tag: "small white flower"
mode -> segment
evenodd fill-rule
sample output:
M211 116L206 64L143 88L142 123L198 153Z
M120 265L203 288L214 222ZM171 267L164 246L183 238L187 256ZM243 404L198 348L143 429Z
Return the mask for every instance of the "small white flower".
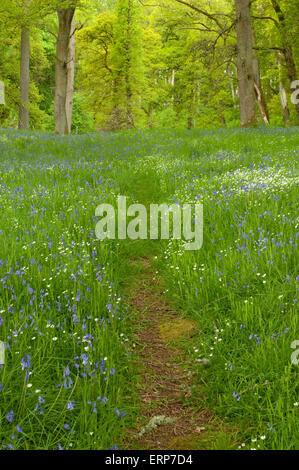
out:
M266 436L264 435L260 437L261 440L265 440L266 438Z
M57 341L58 338L57 337L53 337L52 339L53 341Z
M30 384L29 382L27 385L27 388L31 388L32 386L31 382Z

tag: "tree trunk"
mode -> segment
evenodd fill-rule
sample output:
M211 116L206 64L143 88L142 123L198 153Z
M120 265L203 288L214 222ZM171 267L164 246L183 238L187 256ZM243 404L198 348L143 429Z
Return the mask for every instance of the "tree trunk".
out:
M74 86L75 45L75 7L59 10L58 9L59 29L56 48L56 77L54 106L55 124L55 131L59 134L68 134L71 132L72 110Z
M125 85L126 93L126 108L127 128L135 127L133 114L132 109L132 101L133 95L131 83L130 70L131 63L129 58L129 63L127 66L125 74L125 79L126 87ZM130 56L130 52L131 46L129 38L132 36L132 5L131 1L128 2L127 19L127 43L126 47L127 57L128 59Z
M259 62L256 51L253 49L253 68L254 82L255 94L258 105L260 111L261 117L265 124L269 125L270 121L269 118L269 114L267 105L263 91L261 82ZM254 30L252 26L252 34L253 48L256 46L256 42Z
M74 13L72 22L71 27L71 34L69 46L67 65L67 75L68 79L67 79L66 102L66 127L68 131L67 133L71 133L72 120L73 100L74 90L75 68L75 51L76 47L75 32L75 13Z
M290 113L287 100L287 94L284 86L283 79L281 71L282 67L282 59L280 53L277 53L277 57L279 69L280 73L278 74L280 75L279 80L279 84L280 98L281 104L283 111L283 115L284 125L286 126L290 118Z
M174 70L173 68L171 77L170 82L171 86L174 87L175 83L175 68Z
M240 122L242 127L252 126L257 123L255 99L254 77L253 64L253 35L250 14L250 5L249 0L235 0L236 14L237 46L237 59L238 85L240 104Z
M24 26L21 31L21 46L20 69L20 94L19 115L19 119L18 128L24 130L29 129L29 97L30 75L30 45L29 28Z
M257 103L260 111L261 117L265 124L269 125L269 121L268 112L267 106L265 101L263 92L261 86L258 85L256 81L254 81L254 85L255 89Z
M233 107L236 108L238 107L237 103L235 87L234 88L233 72L231 68L229 66L228 70L228 74L231 91L232 99L233 103Z
M282 42L283 52L285 60L287 71L287 75L289 79L291 84L297 80L297 72L293 54L291 42L289 41L289 37L287 27L285 23L285 16L283 12L280 7L278 0L271 0L272 5L277 15L279 21L281 38ZM299 103L295 104L296 111L297 115L297 119L299 123Z
M280 94L280 99L283 110L283 115L284 125L286 126L290 118L290 113L287 100L287 96L286 91L282 82L281 80L279 84Z

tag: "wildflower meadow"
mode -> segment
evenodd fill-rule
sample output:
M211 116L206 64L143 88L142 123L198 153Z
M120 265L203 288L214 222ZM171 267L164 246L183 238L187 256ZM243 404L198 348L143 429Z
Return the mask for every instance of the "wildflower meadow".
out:
M298 263L298 147L298 128L256 128L209 131L146 130L64 136L8 130L0 131L0 341L5 344L0 371L0 448L18 450L125 449L127 436L141 432L140 409L140 393L143 377L136 337L138 318L129 301L131 280L142 283L142 271L135 272L131 262L137 257L150 259L166 299L180 317L193 322L193 334L181 344L187 367L194 378L186 399L189 412L207 409L223 426L222 437L208 424L192 448L275 449L298 449L298 350L299 346L298 313L299 274ZM203 244L200 250L185 251L183 240L99 239L95 236L97 206L102 203L116 205L118 195L126 196L130 204L171 203L203 204ZM146 356L143 360L145 368L152 358Z

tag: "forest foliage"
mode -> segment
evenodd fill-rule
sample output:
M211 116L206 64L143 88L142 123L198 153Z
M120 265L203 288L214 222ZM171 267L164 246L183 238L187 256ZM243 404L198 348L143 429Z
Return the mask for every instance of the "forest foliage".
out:
M237 43L235 1L231 0L158 0L154 2L145 0L84 0L78 1L46 0L3 0L0 9L0 79L5 85L5 105L0 105L0 127L17 127L20 104L20 63L22 30L27 27L30 32L30 65L29 126L34 130L55 131L54 110L57 58L57 42L59 27L57 9L73 7L76 12L75 22L76 52L73 95L72 132L78 133L129 128L161 127L194 128L237 127L240 121L237 64ZM297 0L245 0L250 6L254 40L253 48L259 69L260 86L264 99L264 109L271 125L298 125L299 112L294 103L294 86L299 65L299 43L297 9ZM265 123L265 119L256 102L257 123Z

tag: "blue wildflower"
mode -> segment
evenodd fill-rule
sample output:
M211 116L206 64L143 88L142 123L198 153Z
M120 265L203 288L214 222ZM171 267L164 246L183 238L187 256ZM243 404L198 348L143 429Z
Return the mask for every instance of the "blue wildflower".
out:
M67 407L69 410L73 410L74 408L74 402L70 401L68 401L67 406Z
M14 414L13 410L10 411L10 412L6 414L6 419L11 423L13 422Z
M116 413L120 418L121 420L125 415L127 413L123 412L119 411L121 410L116 409Z

